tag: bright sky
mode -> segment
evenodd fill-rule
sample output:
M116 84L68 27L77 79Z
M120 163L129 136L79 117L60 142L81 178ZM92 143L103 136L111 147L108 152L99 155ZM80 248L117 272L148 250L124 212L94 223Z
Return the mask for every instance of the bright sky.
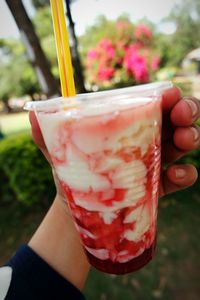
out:
M137 21L145 17L146 17L155 23L159 24L159 28L163 31L167 33L173 32L173 26L170 24L160 24L160 21L169 14L174 5L185 0L76 0L72 5L72 15L74 20L76 24L75 28L77 35L84 33L86 27L93 24L97 16L103 14L109 19L116 19L120 14L127 13L131 17L132 21ZM0 18L1 22L0 31L0 38L13 37L18 37L19 35L18 30L6 4L4 0L0 0ZM34 13L30 7L31 0L22 0L28 9L29 7L29 13Z

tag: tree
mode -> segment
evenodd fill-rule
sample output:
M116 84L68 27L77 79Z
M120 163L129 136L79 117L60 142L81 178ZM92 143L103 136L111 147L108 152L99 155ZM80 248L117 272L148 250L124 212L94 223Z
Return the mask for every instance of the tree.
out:
M51 69L53 74L55 78L59 81L59 76L58 63L56 53L56 49L54 36L52 19L50 7L49 5L38 9L32 19L32 21L34 25L36 33L40 40L41 45L52 67Z
M51 75L50 65L42 49L39 41L34 29L34 27L29 17L28 16L21 0L5 0L13 16L20 31L21 37L26 49L30 63L31 63L37 75L38 80L43 91L48 97L59 94L59 90L56 82L52 74Z
M200 46L200 0L185 0L174 7L168 19L170 21L174 23L176 27L176 32L172 35L169 47L171 48L170 53L171 51L170 59L172 64L180 64L183 59L187 54L190 51Z
M32 67L28 62L25 54L25 50L23 46L20 41L14 40L0 40L0 48L2 55L0 66L0 100L3 101L9 112L10 109L8 100L12 97L17 97L26 95L30 95L33 100L37 92L38 95L41 91L39 86L34 72Z
M32 0L32 4L33 4L35 8L40 9L38 8L43 8L47 6L49 6L49 0Z
M66 0L66 13L69 23L69 33L71 37L71 52L74 70L75 83L77 88L78 92L82 93L86 92L85 86L84 83L84 79L83 70L80 57L79 58L78 45L78 41L75 32L74 23L72 17L70 6L72 0Z
M78 93L82 93L86 92L85 86L84 83L84 79L83 70L79 53L78 48L78 41L75 32L74 24L71 12L71 8L70 6L75 0L65 0L66 8L66 15L68 22L69 26L68 26L70 38L70 47L74 72L74 74L76 89ZM35 21L35 26L37 26L38 27L38 33L43 39L43 41L45 37L47 43L47 38L50 43L52 43L51 42L52 22L51 13L49 7L49 0L32 0L32 2L34 6L38 11L37 12L36 17L34 17ZM51 22L48 26L44 26L48 24L42 24L39 28L38 24L38 19L42 19L41 14L49 14L49 21ZM51 56L51 60L53 57L49 51L50 50L51 52L51 48L46 48L47 53ZM57 66L57 62L56 64L53 60L53 64ZM46 22L48 22L48 18L45 18ZM45 30L49 27L49 32ZM41 36L43 31L43 36ZM53 38L53 34L52 32L52 36ZM41 24L40 21L39 24Z

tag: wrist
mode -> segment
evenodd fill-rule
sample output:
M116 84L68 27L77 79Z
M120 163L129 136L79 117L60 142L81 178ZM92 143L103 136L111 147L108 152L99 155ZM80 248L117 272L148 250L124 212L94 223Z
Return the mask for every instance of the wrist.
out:
M89 264L87 260L82 246L80 240L79 235L76 229L67 206L62 199L60 195L57 195L53 204L52 205L45 218L32 238L29 243L29 246L44 260L56 271L66 279L70 281L74 285L81 290L84 285L89 269ZM66 209L62 206L66 205Z

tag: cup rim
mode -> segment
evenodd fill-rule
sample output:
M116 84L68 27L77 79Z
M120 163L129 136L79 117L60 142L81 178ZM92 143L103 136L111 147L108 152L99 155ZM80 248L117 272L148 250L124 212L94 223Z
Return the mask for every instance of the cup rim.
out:
M78 94L74 96L70 97L58 97L51 99L35 101L26 102L24 109L30 111L48 111L51 109L62 109L66 105L69 110L74 108L76 104L79 104L85 101L89 101L92 99L104 99L107 97L111 98L116 101L124 98L124 94L126 94L126 98L130 98L130 97L134 98L139 97L142 99L148 98L153 96L157 96L161 95L163 91L172 87L173 85L171 81L160 81L156 82L150 83L115 89L103 91L93 92Z

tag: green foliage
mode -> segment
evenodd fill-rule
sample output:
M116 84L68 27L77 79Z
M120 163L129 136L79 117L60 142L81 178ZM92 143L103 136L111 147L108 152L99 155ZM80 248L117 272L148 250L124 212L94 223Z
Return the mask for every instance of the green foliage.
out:
M50 7L43 7L45 8L40 8L35 15L33 19L34 25L36 29L36 32L40 39L50 36L53 36L53 24Z
M37 9L42 8L49 5L50 1L49 3L49 0L32 0L32 2L33 6Z
M3 58L0 64L0 100L7 101L10 97L15 96L22 96L27 94L32 95L39 92L39 88L35 74L26 57L24 49L20 41L14 40L1 40L0 49L3 53Z
M200 148L195 150L194 151L187 155L179 161L182 163L186 163L194 165L198 170L199 172L200 170Z
M200 171L200 148L199 148L195 150L183 157L180 161L182 163L186 163L191 164L195 166L197 169L199 173ZM200 126L200 118L196 121L196 125Z
M33 99L36 94L40 94L41 90L37 79L34 71L32 67L28 61L23 45L20 40L8 39L0 39L0 50L2 54L2 59L0 63L0 99L7 102L9 98L13 97L18 97L26 95L30 95ZM36 13L33 20L36 30L36 32L40 39L42 47L50 62L53 67L53 71L54 75L58 78L58 70L56 52L53 30L52 20L51 13L49 5L45 5L41 4L48 1L37 1L40 2L41 6L38 4L40 8Z
M161 59L160 67L175 67L179 66L187 54L192 50L199 47L200 43L200 0L184 0L174 6L169 16L163 20L174 24L176 29L174 33L172 34L157 33L156 38L156 48L158 52Z
M182 93L185 96L183 97L187 96L191 96L192 94L192 82L188 80L189 81L181 82L177 80L172 80L175 86L179 87L180 88Z
M6 200L4 197L11 198L6 194L12 192L17 200L29 206L36 204L42 204L49 203L53 198L55 190L50 167L39 150L32 141L30 136L26 134L22 134L9 137L0 142L0 156L1 180L3 180L3 185L0 186L0 195Z
M200 126L200 117L196 122L197 125Z
M49 6L45 6L45 7L39 9L33 19L33 21L36 31L37 35L40 39L42 47L50 62L54 69L53 68L53 73L57 75L59 73L55 71L55 68L58 69L57 59L55 42L53 28L53 24L52 19L51 10Z
M5 173L3 169L0 166L0 201L1 205L4 204L6 204L12 201L13 198L14 200L14 194L8 183L8 178Z
M165 52L168 51L168 61L171 65L174 64L180 64L183 59L188 53L190 51L194 49L199 47L200 43L200 0L183 0L180 4L175 6L172 11L168 19L170 21L174 23L176 27L176 31L168 40L168 46L166 43L166 48Z

